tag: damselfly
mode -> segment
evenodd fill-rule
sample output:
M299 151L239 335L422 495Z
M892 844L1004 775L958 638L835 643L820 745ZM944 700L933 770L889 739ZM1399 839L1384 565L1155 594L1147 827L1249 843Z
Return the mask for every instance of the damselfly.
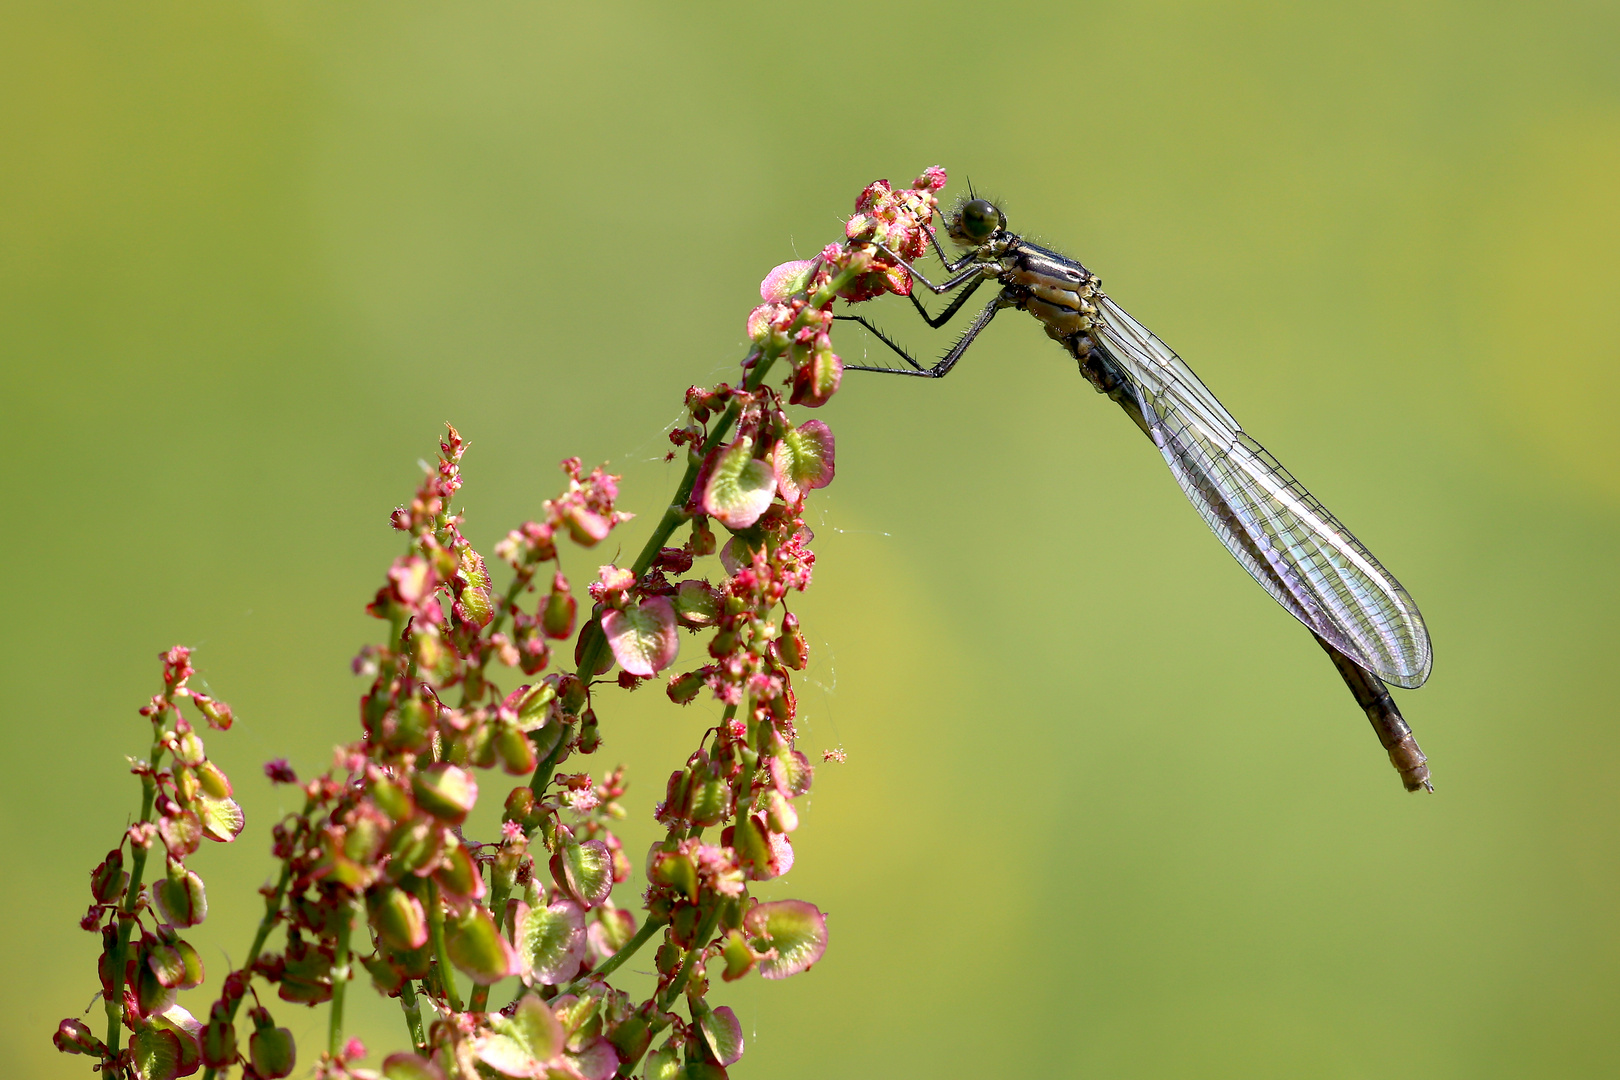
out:
M851 365L846 368L928 378L944 378L998 312L1008 307L1029 312L1077 360L1082 375L1120 406L1159 449L1184 493L1230 552L1272 597L1312 632L1362 706L1408 790L1432 789L1426 759L1383 683L1414 689L1428 678L1433 656L1423 617L1405 590L1340 522L1243 429L1181 359L1102 291L1099 279L1078 262L1008 232L1005 214L989 200L970 196L945 218L948 234L965 252L949 260L931 230L929 236L948 276L937 286L905 260L878 245L885 257L904 267L915 281L938 295L957 293L940 315L930 315L912 289L910 300L930 327L938 328L959 311L979 286L993 279L1001 288L940 360L927 368L862 316L837 316L859 323L906 361L906 369Z

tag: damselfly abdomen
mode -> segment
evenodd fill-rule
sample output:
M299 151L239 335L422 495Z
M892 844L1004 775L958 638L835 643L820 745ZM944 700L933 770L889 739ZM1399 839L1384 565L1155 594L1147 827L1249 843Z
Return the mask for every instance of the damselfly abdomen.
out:
M935 364L926 367L861 316L839 316L860 323L908 362L906 369L847 365L851 368L935 379L948 374L981 331L1005 307L1029 312L1076 360L1084 377L1121 407L1160 450L1182 490L1225 546L1262 587L1315 635L1362 706L1408 790L1432 789L1424 756L1383 683L1414 689L1428 678L1433 658L1423 618L1407 592L1339 521L1242 428L1181 359L1102 291L1099 279L1079 263L1008 232L1003 212L987 199L969 197L946 218L947 232L966 251L951 261L929 234L948 276L937 286L886 248L883 255L906 267L915 282L938 294L957 293L939 316L930 315L912 290L910 300L931 327L943 326L987 280L1001 287L951 349Z

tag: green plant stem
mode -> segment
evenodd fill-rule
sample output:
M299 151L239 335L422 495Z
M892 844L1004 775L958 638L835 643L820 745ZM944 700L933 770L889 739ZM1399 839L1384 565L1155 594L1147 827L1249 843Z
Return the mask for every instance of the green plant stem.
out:
M279 918L280 911L292 876L291 864L284 861L274 892L265 900L265 913L261 920L250 948L241 970L250 974ZM243 999L239 998L227 1003L226 1020L233 1020ZM210 1066L203 1074L203 1080L214 1080L216 1069ZM314 806L314 801L307 801L302 815L307 816Z
M515 608L517 599L534 579L534 569L530 567L520 569L496 606L492 624L484 631L491 637L500 632L507 617ZM484 673L494 651L486 651L477 664L477 678L465 680L460 707L466 708L473 704L473 695L468 691L476 685L482 695Z
M672 499L633 564L632 572L637 581L644 575L676 528L687 519L685 507L691 496L703 459L721 444L740 417L742 405L734 400L716 421L698 452L690 454L687 467ZM684 988L721 915L718 903L701 924L694 948L689 951L678 974L658 1003L664 1013ZM601 666L607 644L599 622L591 622L583 631L577 676L588 685ZM849 266L809 297L806 311L820 308L836 296L837 292L866 270ZM744 380L744 389L752 391L762 385L770 369L786 348L767 346L760 351ZM645 923L633 938L611 958L597 974L607 975L650 938L657 928ZM564 731L564 740L537 768L529 785L538 797L546 787L570 732ZM624 1062L617 1073L621 1077L630 1077L640 1058ZM804 323L803 311L789 329L788 337ZM652 1024L651 1034L657 1035L666 1025L660 1022ZM734 708L727 711L727 716L734 715Z
M586 978L600 980L606 978L621 966L666 925L649 919L636 931L633 936L599 967L590 972L587 976L575 980L567 992L574 992L584 985Z
M740 407L734 402L720 417L699 453L693 455L671 501L633 565L632 572L639 581L677 527L687 519L685 507L691 495L703 458L721 441L740 413ZM581 632L586 636L581 649L581 661L577 669L577 677L588 682L600 667L607 644L599 622L593 621Z
M346 906L340 909L339 924L336 929L335 954L332 969L333 990L329 1010L328 1053L336 1059L342 1049L343 1009L347 985L352 976L350 950L350 938L352 930L353 910Z
M139 911L138 905L149 847L132 845L130 875L118 912L119 924L117 937L111 956L112 993L105 1000L108 1028L105 1041L110 1053L116 1054L120 1048L124 1000L123 992L129 944ZM142 778L142 801L140 823L151 822L157 789L155 773L163 753L162 736L162 712L154 720L154 740L149 756L149 770ZM173 708L172 697L168 704Z
M666 1011L671 1007L675 1000L684 990L694 968L705 951L717 925L721 914L722 904L717 901L702 921L695 936L693 947L688 950L681 968L676 977L659 997L659 1008Z
M495 880L491 886L489 909L495 921L498 933L501 930L505 916L506 903L510 892L510 883L502 879L500 871L492 871L492 876ZM475 1012L486 1011L490 987L486 985L475 985L470 994L468 1010Z
M573 735L573 724L565 724L558 741L549 754L537 766L529 785L537 798L542 796L556 766Z
M256 962L278 919L285 894L290 883L292 872L290 864L284 864L273 894L266 899L266 911L257 930L248 955L243 965L243 970L250 970ZM234 1016L236 1002L231 1004L231 1015Z
M664 992L657 996L657 1004L660 1014L667 1013L677 997L683 992L708 945L720 918L722 905L717 902L700 923L692 948L688 950L678 973ZM629 1078L641 1060L639 1055L635 1058L621 1063L617 1076L621 1078ZM652 1040L669 1025L660 1018L649 1025L649 1049Z
M719 726L722 727L734 718L738 709L736 704L726 706L723 711ZM700 838L704 830L703 826L692 824L685 831L685 839L695 839ZM738 821L747 816L746 814L738 814Z
M497 606L492 625L487 631L492 634L501 630L506 619L515 608L518 597L534 580L537 565L533 567L526 567L518 572L502 597L501 603Z
M402 1007L413 1046L419 1053L424 1052L427 1048L420 1008L413 981L407 978L401 986L400 995Z
M637 581L645 574L674 530L687 519L685 507L692 493L702 460L723 442L740 415L742 405L734 400L718 419L698 452L690 456L687 468L674 496L633 565L632 572ZM581 661L576 671L579 678L587 682L594 677L604 658L602 654L607 644L598 622L592 622L582 632L585 636L580 653ZM829 281L808 298L808 305L788 329L787 337L802 326L806 312L819 309L864 270L848 268ZM760 350L743 383L744 390L753 391L762 385L775 361L785 352L785 348L768 346ZM530 783L537 794L544 786L543 782L537 787Z
M447 1002L453 1012L463 1012L461 1001L456 988L454 972L449 960L444 931L444 918L437 884L429 879L428 884L428 911L430 939L439 969L440 982L444 990Z
M489 986L475 984L469 996L468 1011L473 1012L479 1012L486 1011L489 992Z

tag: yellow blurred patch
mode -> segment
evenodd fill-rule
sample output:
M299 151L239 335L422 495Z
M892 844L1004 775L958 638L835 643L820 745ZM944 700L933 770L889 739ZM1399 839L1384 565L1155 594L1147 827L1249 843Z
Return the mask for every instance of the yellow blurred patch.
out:
M1492 399L1565 481L1620 500L1620 249L1620 118L1587 116L1558 122L1542 128L1493 182L1494 193L1483 200L1485 211L1477 224L1484 243L1475 286L1462 301L1462 312L1481 351L1478 370Z

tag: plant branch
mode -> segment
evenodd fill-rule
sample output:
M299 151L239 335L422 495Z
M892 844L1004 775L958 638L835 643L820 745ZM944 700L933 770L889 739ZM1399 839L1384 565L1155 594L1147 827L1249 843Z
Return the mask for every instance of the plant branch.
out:
M687 519L685 508L694 488L702 460L722 443L740 416L742 406L734 400L717 420L698 453L693 454L674 496L633 565L632 572L637 581L645 574L674 530ZM597 621L585 627L577 675L587 682L594 677L601 662L606 640ZM810 296L806 309L797 316L789 329L787 337L802 326L807 312L818 309L836 296L837 292L859 276L860 271L847 267ZM770 369L786 349L772 345L761 350L744 380L744 390L753 391L762 385ZM536 787L531 783L537 794L545 784Z
M455 1012L463 1012L460 998L456 988L454 972L449 960L444 931L444 914L437 883L429 880L427 884L428 890L428 912L430 939L439 969L440 982L450 1009Z
M684 989L690 978L694 968L707 948L719 920L722 905L717 901L703 919L695 936L693 947L688 950L680 970L675 978L659 997L659 1008L666 1012Z
M507 902L513 883L510 875L499 869L499 859L491 869L490 898L488 908L494 920L497 932L500 932L505 921ZM469 1010L475 1012L486 1011L490 989L488 985L479 984L474 986L469 999Z
M558 741L549 754L537 766L529 785L536 797L542 796L555 768L572 737L574 729L572 724L565 724Z
M334 1058L338 1057L342 1049L343 1010L346 988L352 976L350 950L350 941L354 911L345 905L339 912L339 923L336 929L336 948L332 970L333 991L329 1009L328 1053Z
M424 1052L428 1049L424 1032L419 1002L416 994L413 980L405 979L401 987L400 998L408 1029L414 1048L419 1052Z
M575 980L568 992L574 992L583 985L585 978L604 979L620 967L666 925L648 918L630 939L598 968Z
M279 919L282 905L292 877L291 863L284 861L277 883L272 893L265 901L265 913L261 920L241 969L250 975L270 935ZM233 1020L243 999L237 998L226 1002L226 1021ZM203 1080L214 1080L217 1069L210 1067L203 1073ZM313 800L307 800L302 815L307 816L315 805Z
M689 982L693 971L706 949L717 925L721 914L721 905L717 902L703 919L696 934L693 947L687 951L681 967L675 978L663 992L657 996L656 1002L660 1018L653 1021L649 1026L649 1049L652 1040L669 1025L662 1018ZM621 1078L627 1078L631 1076L640 1060L641 1054L622 1063L616 1075Z
M110 969L112 992L105 1001L109 1029L105 1041L110 1053L117 1054L120 1045L124 1004L124 986L130 938L139 913L139 902L149 846L132 844L130 876L119 909L119 928L111 959ZM145 824L151 822L157 789L156 770L163 754L162 731L162 713L154 717L154 741L149 755L148 770L142 777L142 801L140 823ZM173 707L171 696L168 704Z

